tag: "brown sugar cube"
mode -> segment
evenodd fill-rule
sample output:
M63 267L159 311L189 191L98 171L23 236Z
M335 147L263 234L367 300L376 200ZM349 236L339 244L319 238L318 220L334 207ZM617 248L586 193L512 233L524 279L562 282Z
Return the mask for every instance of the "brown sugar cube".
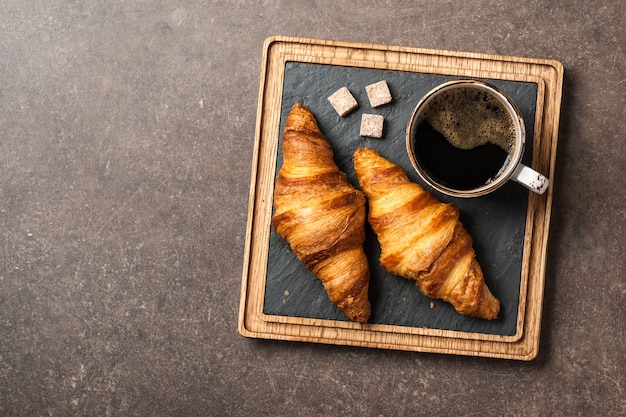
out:
M377 107L391 102L392 98L387 82L383 79L382 81L369 85L365 87L370 103L372 107Z
M330 96L329 95L328 100L333 107L339 115L343 117L358 106L358 104L356 100L350 92L347 87L342 87Z
M362 117L360 129L360 136L375 138L382 138L384 119L383 115L369 114L363 114Z

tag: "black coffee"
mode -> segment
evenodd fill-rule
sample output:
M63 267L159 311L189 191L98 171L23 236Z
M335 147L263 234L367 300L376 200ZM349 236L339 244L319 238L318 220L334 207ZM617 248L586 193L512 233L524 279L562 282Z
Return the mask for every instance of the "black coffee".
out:
M498 176L506 165L509 154L513 149L515 142L515 127L512 117L496 97L489 93L472 87L459 87L442 93L429 104L421 120L413 129L413 153L418 163L433 180L447 187L460 190L470 190L489 183Z

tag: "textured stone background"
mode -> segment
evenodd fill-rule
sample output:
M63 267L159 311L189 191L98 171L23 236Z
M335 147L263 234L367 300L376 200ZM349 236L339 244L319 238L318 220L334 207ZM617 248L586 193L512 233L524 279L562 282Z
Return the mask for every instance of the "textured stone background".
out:
M294 0L288 1L78 1L4 0L0 6L0 322L0 415L17 415L206 415L210 416L415 415L441 416L626 415L624 367L625 310L624 253L626 209L625 181L626 53L625 5L624 1L537 0L514 2L493 0L437 1ZM263 39L276 34L557 59L566 67L539 359L531 363L247 339L237 334L237 320L250 173Z

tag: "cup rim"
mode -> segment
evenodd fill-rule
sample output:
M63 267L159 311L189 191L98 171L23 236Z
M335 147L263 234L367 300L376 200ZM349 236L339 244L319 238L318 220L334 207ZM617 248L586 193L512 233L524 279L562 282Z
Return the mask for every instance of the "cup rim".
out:
M511 177L520 163L524 152L526 135L524 122L519 109L512 99L499 88L487 82L473 79L457 79L440 84L424 95L413 109L406 129L406 146L410 161L418 175L428 184L435 189L450 196L467 198L481 196L494 191L506 183ZM489 92L499 100L511 115L516 129L516 146L505 168L497 178L488 183L470 190L461 190L449 187L434 181L420 166L413 153L412 144L412 133L419 113L434 97L447 90L466 86L481 89Z

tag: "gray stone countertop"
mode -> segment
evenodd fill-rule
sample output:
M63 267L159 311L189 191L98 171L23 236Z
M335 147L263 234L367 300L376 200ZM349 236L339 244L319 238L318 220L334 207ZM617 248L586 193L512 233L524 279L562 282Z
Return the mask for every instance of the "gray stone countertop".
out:
M75 1L7 0L0 7L0 127L0 416L53 416L84 415L113 416L311 416L324 415L401 416L625 416L625 357L626 125L626 4L622 1L381 1L349 0L289 1ZM263 40L271 34L553 59L563 63L565 70L539 357L529 362L248 339L238 333L237 324Z

